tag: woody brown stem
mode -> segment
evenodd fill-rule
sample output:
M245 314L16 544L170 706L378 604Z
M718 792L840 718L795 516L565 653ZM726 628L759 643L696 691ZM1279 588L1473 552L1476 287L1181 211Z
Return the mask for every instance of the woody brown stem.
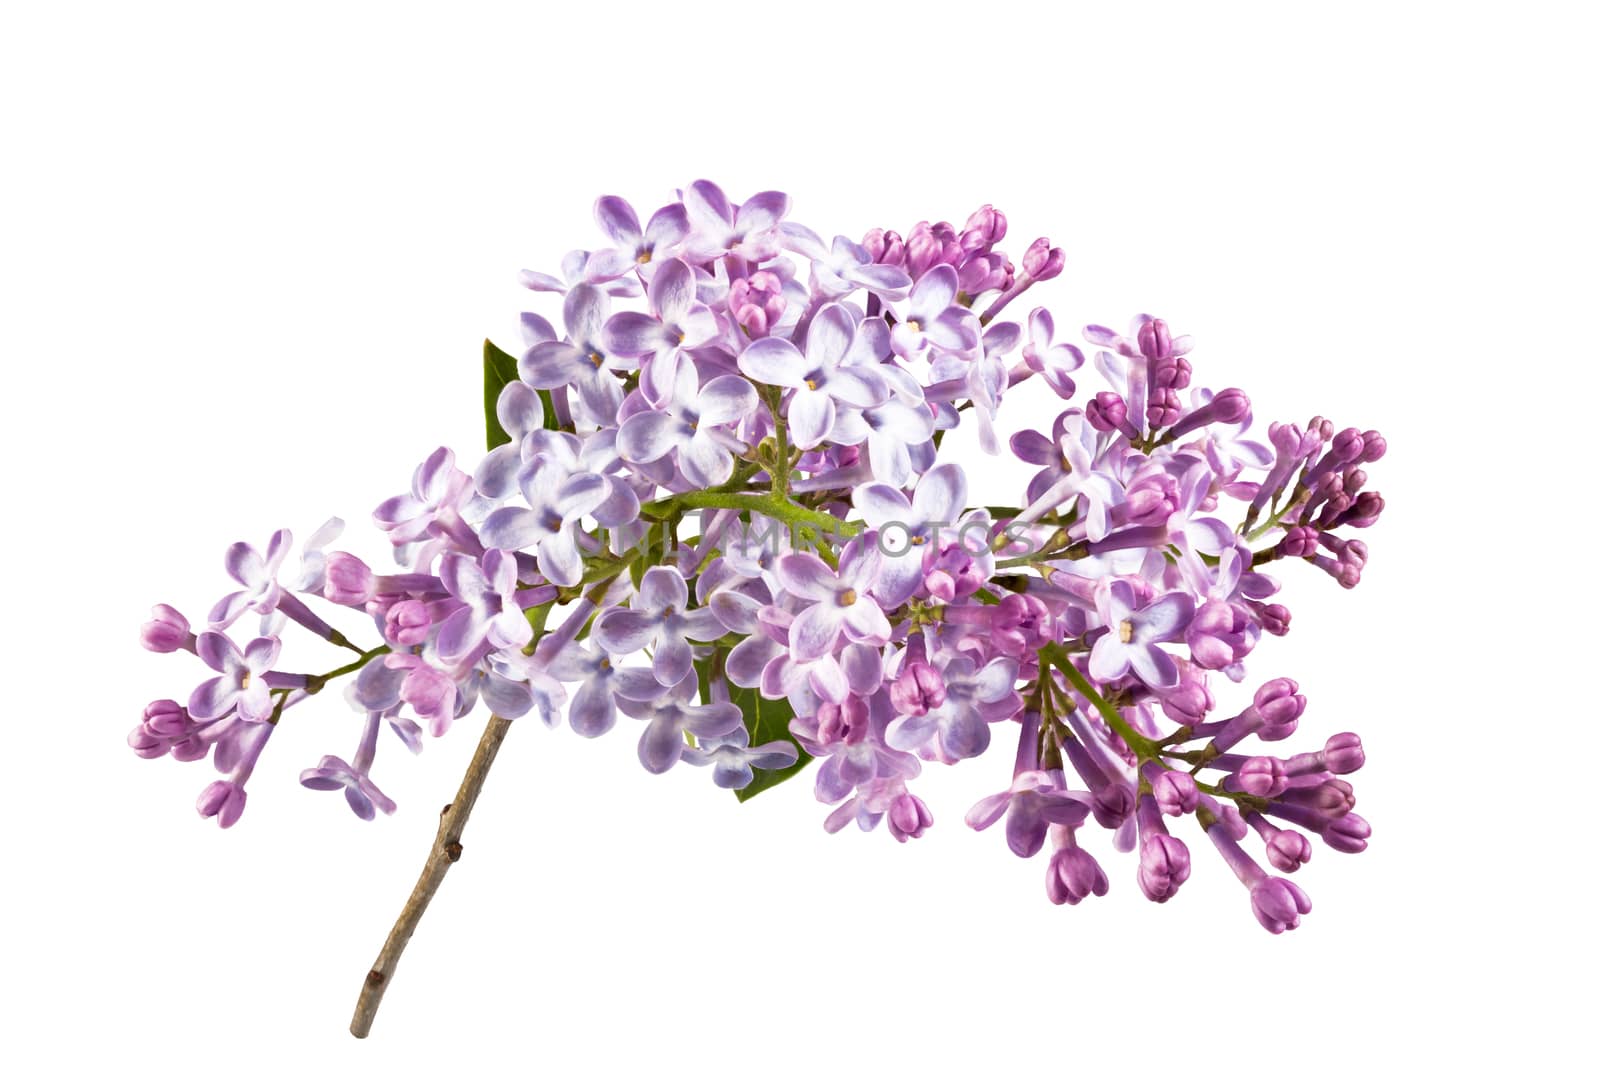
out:
M369 1033L380 1004L404 950L449 869L463 855L460 837L511 722L491 715L454 799L441 813L438 831L421 874L365 980L350 1025L351 1034L364 1039Z

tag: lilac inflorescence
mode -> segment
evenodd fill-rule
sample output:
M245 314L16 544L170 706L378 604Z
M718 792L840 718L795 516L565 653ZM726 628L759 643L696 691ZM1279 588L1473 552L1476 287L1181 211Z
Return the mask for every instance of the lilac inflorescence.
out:
M1247 678L1251 651L1291 625L1273 572L1298 558L1352 588L1369 560L1357 533L1383 512L1366 470L1386 452L1383 436L1315 418L1254 433L1246 394L1191 385L1190 342L1157 317L1138 316L1125 332L1089 325L1074 345L1045 308L999 318L1025 291L1063 271L1064 253L1039 238L1015 260L1003 249L1007 217L986 205L959 227L943 221L828 240L790 219L787 195L763 191L737 204L701 180L645 221L620 197L601 197L595 214L612 247L568 254L558 276L524 271L523 283L561 305L555 320L526 312L516 374L496 398L491 451L469 471L441 447L373 515L400 563L387 569L327 547L341 527L326 524L292 563L289 531L226 552L232 589L197 623L161 604L141 631L148 650L193 655L202 666L188 695L151 702L128 740L139 757L211 758L220 776L199 795L199 813L231 826L265 745L302 702L337 681L355 717L351 757L325 756L299 774L305 787L339 793L362 820L396 808L372 777L380 741L391 733L413 753L482 703L496 717L538 716L589 738L637 721L639 762L654 774L682 765L710 768L714 784L748 796L813 760L827 829L884 827L898 841L922 837L934 815L911 788L925 765L972 759L1014 734L1011 777L965 816L974 829L1001 823L1013 853L1046 856L1045 890L1056 904L1105 894L1110 882L1091 841L1103 830L1115 850L1136 853L1136 884L1154 902L1172 898L1191 874L1190 846L1207 839L1245 886L1256 918L1272 933L1297 927L1311 900L1282 874L1307 864L1315 837L1336 851L1361 852L1370 834L1346 777L1365 762L1359 737L1341 732L1314 749L1247 752L1294 737L1308 703L1293 679L1252 680L1231 705L1218 695ZM1034 473L1021 502L978 501L962 468L939 454L943 435L968 417L991 453L1000 402L1032 377L1066 406L1049 425L1016 432L1008 451ZM353 655L330 671L287 671L279 635L291 624ZM323 617L330 608L364 613L371 639L357 643Z

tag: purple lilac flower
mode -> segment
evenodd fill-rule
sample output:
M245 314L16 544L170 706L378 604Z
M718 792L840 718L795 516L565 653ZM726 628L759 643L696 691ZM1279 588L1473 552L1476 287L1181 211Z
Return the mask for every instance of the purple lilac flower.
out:
M857 334L856 325L841 305L831 304L820 310L808 330L804 355L787 339L767 338L755 342L739 356L739 368L753 380L793 390L787 413L792 441L801 449L811 449L830 436L839 404L866 408L887 400L888 386L860 366L848 366L847 356Z
M578 736L603 735L621 713L644 723L638 757L652 773L691 763L743 798L777 784L806 750L826 831L884 829L899 843L923 837L934 815L913 789L926 761L953 763L986 753L996 735L1017 747L1010 787L971 806L972 826L1005 822L1011 850L1042 859L1047 897L1073 904L1109 889L1089 833L1136 857L1137 885L1150 900L1168 901L1189 877L1193 820L1244 884L1258 922L1272 933L1296 927L1311 901L1282 877L1311 863L1313 835L1333 853L1361 853L1373 835L1348 777L1366 763L1361 738L1346 731L1287 756L1258 752L1298 730L1307 701L1291 678L1257 679L1250 703L1230 716L1217 685L1253 678L1259 648L1289 631L1281 571L1311 566L1348 588L1360 583L1371 551L1361 537L1385 509L1368 477L1389 446L1380 433L1316 418L1251 438L1252 402L1243 390L1199 385L1190 340L1148 315L1121 334L1091 325L1092 367L1044 307L1003 316L1024 292L1062 271L1067 254L1044 239L1006 250L1007 216L986 204L959 226L934 221L827 242L789 215L785 193L756 193L740 203L700 180L644 222L623 198L600 197L593 214L612 247L568 253L554 274L523 273L534 294L560 294L561 338L548 318L558 301L521 314L522 357L488 417L509 438L464 472L449 449L437 449L372 517L396 549L387 569L333 546L343 524L327 522L292 561L289 532L275 533L264 554L239 543L226 556L233 583L198 632L178 609L159 604L139 631L144 646L204 666L177 694L145 705L127 739L137 757L215 764L196 809L226 828L241 818L251 775L278 726L308 722L293 710L345 675L362 730L353 755L326 755L300 776L308 788L340 793L363 820L396 807L372 780L384 724L413 752L467 716L569 718ZM1055 407L1011 437L1012 454L1034 468L1024 495L973 502L948 432L974 424L981 447L996 449L995 420L1018 390ZM752 744L734 687L759 693L761 745ZM255 613L263 637L236 640L223 632ZM307 635L319 653L287 670ZM351 618L336 630L315 599Z

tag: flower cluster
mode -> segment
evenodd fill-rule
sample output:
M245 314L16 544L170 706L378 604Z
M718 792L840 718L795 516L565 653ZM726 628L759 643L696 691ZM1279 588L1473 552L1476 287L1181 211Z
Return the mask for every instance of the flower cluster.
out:
M1370 834L1345 777L1364 763L1355 734L1278 755L1249 751L1294 736L1308 700L1290 678L1250 681L1248 703L1218 704L1260 641L1290 629L1273 570L1295 557L1354 587L1368 556L1356 534L1383 511L1365 467L1385 453L1382 436L1316 419L1254 435L1245 393L1191 386L1190 339L1143 315L1124 332L1092 325L1071 343L1046 309L999 318L1029 288L1062 272L1063 253L1039 238L1014 261L1002 248L1008 220L986 205L959 227L943 222L829 240L788 218L789 197L764 191L737 203L703 180L643 221L624 199L601 197L594 212L611 247L569 254L559 276L525 271L524 284L560 304L558 322L527 312L517 358L488 347L485 369L499 380L487 454L469 470L443 447L419 465L409 488L374 510L399 565L384 568L328 547L339 526L324 526L291 568L289 532L227 551L227 572L237 584L198 625L160 605L142 634L148 649L193 654L206 671L185 699L152 702L129 740L140 757L211 758L222 777L201 793L199 811L228 827L245 809L247 783L268 740L302 702L342 676L360 728L352 757L326 756L299 777L312 790L339 791L361 819L395 807L371 777L385 725L413 752L481 704L502 719L536 714L591 738L636 720L639 762L654 774L688 763L747 798L813 762L827 829L884 827L898 841L920 837L934 818L912 787L926 764L973 759L1015 735L1011 778L965 816L974 829L1004 820L1007 845L1023 858L1043 854L1050 900L1076 903L1109 887L1085 829L1105 828L1112 849L1137 853L1137 885L1158 903L1175 895L1190 873L1189 846L1174 825L1190 816L1246 887L1257 919L1273 933L1296 927L1311 902L1295 884L1261 866L1292 874L1310 858L1312 835L1337 851L1360 852ZM978 502L961 467L940 454L943 434L969 417L992 452L1001 400L1033 378L1066 405L1050 426L1020 430L1008 443L1016 461L1037 469L1021 502ZM320 674L280 670L280 630L292 623L354 656ZM364 614L373 639L357 643L324 619L332 606Z

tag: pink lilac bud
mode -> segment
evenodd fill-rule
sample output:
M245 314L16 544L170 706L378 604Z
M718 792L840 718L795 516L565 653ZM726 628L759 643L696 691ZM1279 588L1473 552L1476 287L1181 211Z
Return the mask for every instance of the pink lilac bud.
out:
M968 551L957 543L934 550L931 546L924 558L924 584L933 597L942 601L951 602L971 594L982 585L984 578L977 562Z
M1293 873L1311 859L1311 846L1305 836L1293 830L1277 828L1259 814L1253 814L1248 820L1260 835L1265 846L1268 862L1281 872Z
M896 712L902 715L922 716L944 704L946 696L943 680L938 670L925 662L918 661L908 665L890 686L890 700Z
M1126 426L1127 408L1126 403L1120 395L1105 390L1089 401L1086 407L1085 416L1095 429L1104 432L1123 431Z
M1047 238L1042 237L1035 240L1024 253L1022 260L1023 272L1033 281L1046 281L1059 275L1064 268L1065 258L1063 250L1051 246Z
M1004 238L1007 232L1007 220L1005 214L987 204L971 214L965 224L960 239L963 248L971 249L992 247Z
M1177 438L1212 423L1235 424L1243 422L1250 414L1250 403L1247 396L1239 389L1228 388L1216 395L1211 402L1196 409L1172 424L1171 436ZM1169 387L1170 391L1175 398L1180 387Z
M1014 268L1007 257L999 252L968 257L958 268L958 283L960 291L970 296L1008 288L1014 280Z
M434 621L432 612L426 603L415 600L403 600L392 605L385 614L384 631L386 641L393 647L417 646L426 642Z
M1125 824L1135 814L1136 804L1134 792L1125 782L1107 782L1092 790L1090 808L1095 820L1104 828L1115 829Z
M1151 360L1164 360L1171 356L1173 349L1169 326L1162 319L1155 318L1143 321L1138 332L1138 344L1140 353Z
M1199 791L1192 776L1185 772L1174 770L1162 770L1150 777L1151 792L1163 814L1170 817L1177 817L1195 811L1199 803Z
M247 795L243 786L228 780L218 780L207 786L201 793L196 802L197 811L204 818L216 817L221 828L229 828L238 821L246 805Z
M143 710L143 725L152 734L158 737L171 739L188 735L199 726L188 715L186 710L175 701L162 699L152 702Z
M1284 803L1305 808L1330 821L1342 817L1353 810L1355 803L1353 788L1348 782L1340 779L1331 779L1315 786L1295 787L1281 792L1281 799Z
M1169 388L1156 388L1152 387L1149 392L1146 410L1150 426L1154 428L1173 427L1178 423L1182 414L1183 404L1179 391Z
M1154 834L1141 843L1138 876L1139 886L1146 896L1154 902L1161 903L1170 900L1190 874L1190 857L1183 842L1168 834Z
M1360 460L1364 463L1372 463L1378 461L1386 454L1387 446L1385 439L1380 433L1374 430L1370 430L1363 433L1364 447Z
M1049 860L1046 870L1046 892L1053 904L1077 904L1090 896L1104 896L1109 888L1109 882L1102 868L1090 853L1068 840L1060 844ZM1056 830L1071 831L1060 826L1052 826L1052 838L1056 837Z
M1119 526L1162 526L1181 505L1181 490L1176 479L1161 470L1145 470L1129 484L1125 499L1110 512L1110 519Z
M1278 877L1262 879L1251 891L1251 903L1256 918L1270 933L1277 934L1299 927L1301 916L1311 911L1311 900L1295 883Z
M1224 779L1224 788L1233 791L1239 791L1259 797L1270 798L1284 793L1288 785L1284 763L1276 757L1257 755L1245 760L1239 770Z
M323 596L334 603L352 607L363 607L376 593L376 582L372 570L362 561L349 553L335 551L327 554Z
M1343 732L1330 737L1321 754L1321 763L1326 770L1339 775L1352 773L1363 767L1365 759L1361 741L1357 733Z
M1306 526L1295 526L1289 528L1285 536L1278 544L1278 556L1283 557L1309 557L1315 553L1318 545L1318 533L1314 528Z
M1180 676L1176 686L1160 694L1160 702L1164 713L1172 720L1182 725L1193 726L1200 724L1214 707L1214 701L1206 684L1206 673L1180 662L1179 666Z
M167 653L182 649L193 649L195 640L186 618L174 608L165 604L158 604L152 608L152 618L141 627L141 641L144 647L152 652Z
M1292 620L1292 614L1288 607L1279 603L1248 602L1263 630L1277 638L1288 634Z
M932 224L924 221L916 224L908 234L905 241L906 253L904 266L913 279L918 279L936 266L959 263L963 251L957 234L949 223L943 222Z
M818 741L824 745L839 743L858 745L866 741L870 732L870 711L865 699L855 694L849 694L843 703L824 702L817 712L819 723L817 735Z
M873 228L864 236L862 244L874 263L901 266L905 261L905 246L901 236L896 231Z
M1253 648L1256 640L1253 617L1244 607L1233 602L1213 599L1201 604L1185 633L1185 641L1189 644L1193 661L1204 669L1219 669L1241 661Z
M172 740L152 733L146 724L140 724L131 731L127 738L128 743L138 757L145 759L155 759L166 755L172 749Z
M1384 502L1380 493L1370 491L1359 494L1349 508L1337 518L1336 525L1347 525L1359 528L1369 527L1376 522L1383 510Z
M921 799L909 792L900 795L891 803L888 813L889 830L897 841L903 842L910 838L920 838L923 832L934 823L931 811Z
M747 277L734 280L729 289L728 306L735 320L751 340L766 337L774 324L778 322L787 306L781 277L769 271L757 271Z
M410 667L400 687L400 697L405 703L410 704L419 716L429 721L431 733L435 736L442 736L454 718L456 710L456 688L453 680L442 671L413 658L414 664L408 664L395 655L385 659L393 667Z
M1137 813L1140 854L1138 881L1142 891L1154 902L1165 902L1173 896L1190 874L1190 859L1188 850L1183 842L1167 833L1154 797L1147 795L1139 799Z
M1372 830L1370 824L1360 816L1352 812L1339 817L1328 824L1322 832L1323 841L1336 850L1347 853L1359 853L1365 851Z
M1265 683L1257 689L1252 704L1265 723L1276 726L1292 724L1302 715L1306 705L1306 697L1298 692L1298 686L1295 681L1286 677L1279 677Z
M1057 638L1054 618L1045 602L1031 595L1009 594L1003 597L991 616L990 640L998 651L1006 656L1019 657L1025 652L1039 649Z

